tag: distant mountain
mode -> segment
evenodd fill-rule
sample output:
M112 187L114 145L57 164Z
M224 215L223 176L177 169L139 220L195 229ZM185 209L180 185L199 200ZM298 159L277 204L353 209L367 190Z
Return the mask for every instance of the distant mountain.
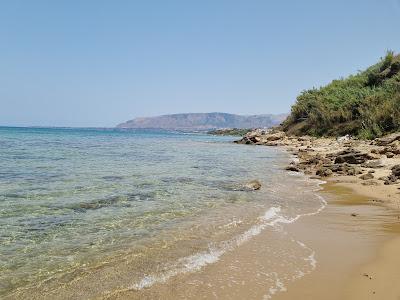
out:
M194 113L174 114L143 118L136 118L116 126L119 128L142 128L182 130L206 130L224 128L258 128L269 127L280 124L287 116L287 114L280 114L276 115L270 114L245 116L232 114L214 112L216 113Z

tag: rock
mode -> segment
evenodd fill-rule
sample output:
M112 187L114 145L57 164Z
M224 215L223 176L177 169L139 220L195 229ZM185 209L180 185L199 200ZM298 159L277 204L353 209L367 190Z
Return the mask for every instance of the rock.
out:
M352 212L351 216L355 217L359 215L355 213L353 213Z
M389 144L397 140L400 140L400 132L396 133L394 133L381 138L376 139L375 142L377 145L384 146Z
M316 172L316 175L323 177L326 177L332 175L333 171L331 169L324 167L319 168Z
M375 154L379 154L379 150L377 149L373 149L372 148L371 153Z
M384 182L385 185L388 185L393 184L397 182L398 177L397 177L393 174L391 174L391 176L390 174Z
M249 190L259 190L261 187L261 183L257 180L253 180L245 184L245 188Z
M382 168L384 166L381 160L371 160L373 161L368 161L363 164L362 163L362 167L371 168Z
M311 141L311 137L307 136L301 136L300 138L299 136L297 140L299 141L303 141L304 143L304 141L307 142Z
M385 154L389 153L390 156L392 152L394 155L399 154L400 154L400 149L398 144L397 146L398 141L396 141L396 144L394 143L384 148L379 151L380 154Z
M374 177L375 176L371 173L366 173L368 174L364 174L359 177L360 179L365 180L373 179Z
M272 141L269 141L264 144L267 146L278 146L280 145L276 142Z
M362 173L361 169L357 167L347 166L344 169L344 174L351 176L354 176Z
M337 155L334 162L337 163L342 163L357 164L361 164L368 160L370 157L368 154L364 153L360 153L362 152L350 149L349 149L348 150L344 150L336 154Z
M395 155L391 152L387 152L386 155L387 158L393 158L394 156Z
M299 168L294 165L290 165L284 169L286 170L295 172L299 172L300 171Z
M286 136L285 132L281 131L267 135L266 136L266 140L269 141L274 141L279 140L285 137Z
M391 168L392 174L393 175L397 177L400 177L400 165L396 165Z

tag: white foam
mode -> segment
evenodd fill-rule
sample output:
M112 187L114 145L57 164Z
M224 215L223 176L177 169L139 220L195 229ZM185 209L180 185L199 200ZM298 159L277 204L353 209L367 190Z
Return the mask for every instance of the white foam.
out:
M289 219L279 214L281 211L281 207L272 207L267 210L263 216L259 218L260 224L255 225L243 233L230 240L219 243L217 246L213 245L209 246L208 251L201 252L190 256L179 259L174 265L169 268L169 271L156 275L147 275L138 282L129 287L129 289L138 290L149 287L156 283L164 283L169 279L179 274L193 272L197 271L209 264L217 262L223 254L234 249L260 233L268 227L273 227L279 224L288 224L297 221L300 217L313 215L317 214L325 208L326 202L322 196L315 194L321 201L321 207L314 212L304 214L300 214L294 217ZM302 243L298 242L299 245L312 251L311 255L305 259L309 261L313 269L315 269L317 261L315 259L315 254L312 250ZM276 282L277 290L273 293L286 290L286 289L277 277Z
M317 262L315 258L315 251L314 251L303 243L299 241L295 241L303 248L306 249L312 253L307 257L303 259L309 262L312 267L313 271L316 268Z
M277 215L281 210L281 208L279 207L271 207L271 208L267 210L262 218L265 220L268 220L273 218L277 216Z
M273 272L275 273L273 273L276 279L275 280L275 285L269 288L269 294L265 295L263 298L264 300L269 299L271 299L273 295L277 293L278 292L283 292L287 291L287 289L279 278L277 274L277 273Z
M233 219L233 221L229 222L229 223L222 226L223 228L227 228L236 227L242 224L242 220L238 219L240 220ZM221 226L220 227L221 229Z

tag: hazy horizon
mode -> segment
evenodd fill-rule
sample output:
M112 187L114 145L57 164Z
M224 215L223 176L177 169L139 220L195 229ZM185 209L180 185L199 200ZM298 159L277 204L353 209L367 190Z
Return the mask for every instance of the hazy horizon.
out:
M55 125L4 125L0 124L0 129L1 127L5 128L9 127L22 128L63 128L80 129L78 128L87 129L117 129L120 124L134 119L147 118L154 118L158 117L175 115L198 114L229 114L231 113L219 112L204 112L206 113L199 112L195 112L193 113L174 113L162 115L147 116L143 117L141 116L132 118L110 126L65 126L59 125L61 126ZM269 113L265 114L246 115L242 114L231 114L233 115L237 115L246 117L267 115L273 115L278 116L283 115L287 115L287 113L267 114ZM157 129L155 128L147 128L150 129ZM164 128L160 128L158 129L162 129Z
M248 115L288 113L300 91L328 83L333 79L343 77L374 64L389 48L399 53L400 47L397 30L400 24L400 0L343 1L304 1L300 3L256 1L204 1L197 3L181 1L135 3L128 1L109 2L103 1L80 1L56 2L42 1L14 1L0 4L0 36L2 43L0 50L0 102L0 126L113 127L119 123L135 118L178 113L197 113L220 112Z

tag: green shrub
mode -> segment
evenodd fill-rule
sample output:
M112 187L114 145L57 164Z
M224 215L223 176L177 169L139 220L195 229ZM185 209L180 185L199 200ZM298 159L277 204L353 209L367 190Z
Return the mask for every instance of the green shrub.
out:
M388 51L386 56L378 63L363 71L344 79L334 80L326 86L303 91L297 98L296 102L292 107L291 113L283 124L283 129L295 134L307 134L319 136L326 135L331 135L335 136L347 134L353 134L365 139L371 139L389 132L400 130L400 55L395 56L392 51Z

